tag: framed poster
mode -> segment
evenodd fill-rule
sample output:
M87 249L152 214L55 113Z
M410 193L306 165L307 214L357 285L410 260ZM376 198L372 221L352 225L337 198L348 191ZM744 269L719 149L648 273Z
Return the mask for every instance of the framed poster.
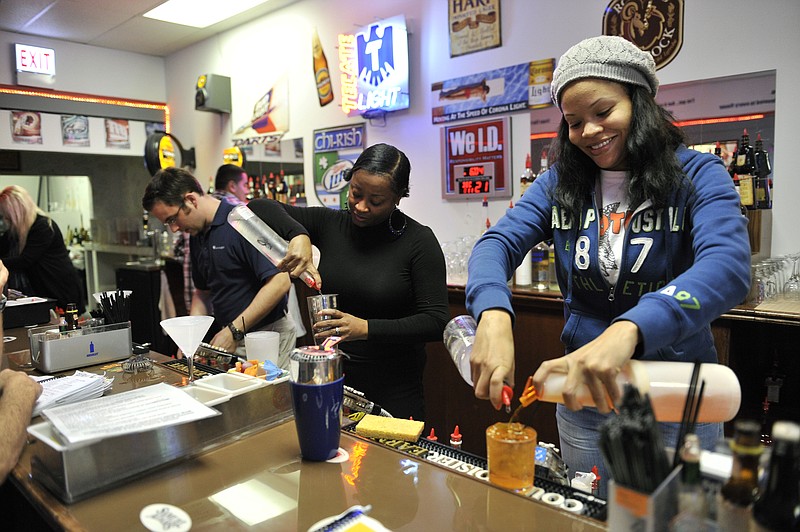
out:
M61 115L62 144L66 146L90 146L89 133L89 120L87 116L73 115L69 116Z
M454 57L501 46L500 0L483 0L476 2L469 0L449 0L448 5L448 14L450 49L450 56Z
M478 118L497 114L514 112L530 108L551 107L550 94L550 86L555 60L551 58L496 69L433 83L431 89L431 100L432 120L433 124Z
M442 199L464 199L489 197L502 198L512 197L510 178L511 174L510 117L500 117L493 119L461 125L446 126L442 128L441 139L443 152L442 185Z

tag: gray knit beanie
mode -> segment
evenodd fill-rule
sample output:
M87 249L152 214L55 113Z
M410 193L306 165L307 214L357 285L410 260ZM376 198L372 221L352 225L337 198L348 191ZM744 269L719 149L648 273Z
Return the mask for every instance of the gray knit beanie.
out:
M553 75L551 86L551 97L556 106L560 107L560 97L563 90L569 83L586 78L598 78L641 86L648 89L655 97L659 83L656 74L655 63L650 53L644 51L622 37L605 35L586 39L571 47L559 60Z

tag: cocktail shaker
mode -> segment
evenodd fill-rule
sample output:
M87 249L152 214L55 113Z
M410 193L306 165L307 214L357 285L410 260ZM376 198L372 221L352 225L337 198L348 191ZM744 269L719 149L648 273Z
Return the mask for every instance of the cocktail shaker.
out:
M314 346L295 349L290 356L290 381L296 428L302 457L309 460L323 461L333 458L338 452L340 436L344 384L342 355L335 349L325 349Z

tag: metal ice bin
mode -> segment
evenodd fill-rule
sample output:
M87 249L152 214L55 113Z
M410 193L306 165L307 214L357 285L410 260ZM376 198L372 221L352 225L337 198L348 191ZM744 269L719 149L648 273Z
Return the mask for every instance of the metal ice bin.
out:
M184 424L133 434L128 434L67 447L60 444L55 438L49 421L33 425L27 430L38 440L31 443L31 476L67 503L72 503L121 484L177 460L189 458L225 444L236 438L261 431L290 419L292 415L291 399L288 378L274 384L266 384L237 395L230 395L229 399L214 406L222 415Z
M126 358L132 354L130 322L125 322L60 332L57 326L49 325L33 328L28 331L32 363L37 369L45 373L51 373L100 364Z

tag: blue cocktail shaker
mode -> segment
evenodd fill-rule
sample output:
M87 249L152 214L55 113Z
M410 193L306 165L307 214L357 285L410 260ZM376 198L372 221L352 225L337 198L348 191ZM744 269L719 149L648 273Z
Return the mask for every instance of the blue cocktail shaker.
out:
M333 458L337 454L339 446L343 397L343 369L342 358L337 349L326 350L319 347L312 346L295 349L290 356L290 381L296 428L302 456L306 460L323 461Z

